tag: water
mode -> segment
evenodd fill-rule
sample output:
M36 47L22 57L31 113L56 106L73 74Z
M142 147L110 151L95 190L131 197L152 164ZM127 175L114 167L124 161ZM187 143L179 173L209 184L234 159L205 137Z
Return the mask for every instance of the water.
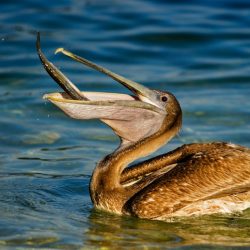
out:
M116 216L93 210L88 191L88 185L92 170L99 159L113 150L118 144L118 140L109 128L97 121L77 121L67 118L62 112L42 99L44 93L59 91L58 87L43 70L35 51L36 32L40 30L42 47L47 56L71 78L80 89L88 91L107 91L127 93L125 89L110 79L60 55L54 55L54 50L58 47L65 47L116 72L152 88L171 91L176 95L182 106L184 114L183 132L157 153L163 153L184 143L207 141L228 141L250 147L250 14L250 2L246 0L198 1L173 1L133 0L123 1L107 0L79 1L75 0L53 1L10 0L0 2L1 13L0 18L0 95L1 109L0 132L0 248L11 249L43 248L88 249L172 249L224 249L242 247L250 247L250 209L241 214L221 216L207 216L170 222L159 222Z

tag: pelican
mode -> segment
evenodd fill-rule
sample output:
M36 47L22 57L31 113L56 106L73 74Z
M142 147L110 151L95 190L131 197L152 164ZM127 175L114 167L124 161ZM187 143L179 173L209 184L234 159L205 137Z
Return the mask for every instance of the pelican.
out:
M198 143L183 145L172 151L133 165L134 161L152 153L170 141L180 130L182 123L182 111L179 103L174 95L166 91L152 90L140 84L125 78L92 62L74 54L62 48L57 49L57 53L61 53L87 66L103 73L120 83L131 91L133 95L110 93L88 92L82 92L57 68L47 59L41 50L40 37L38 33L36 45L39 57L45 69L49 74L62 88L65 92L45 94L44 98L58 107L68 116L75 119L99 119L110 127L120 139L120 145L114 152L106 156L98 163L93 172L90 183L90 196L95 208L117 214L133 216L145 219L158 220L167 220L174 217L199 215L219 213L230 213L242 211L250 207L250 149L242 146L224 142Z

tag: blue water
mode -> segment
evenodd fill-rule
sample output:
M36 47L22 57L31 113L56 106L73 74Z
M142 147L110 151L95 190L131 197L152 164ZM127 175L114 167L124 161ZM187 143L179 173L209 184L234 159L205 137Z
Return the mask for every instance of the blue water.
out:
M40 30L42 47L46 55L82 90L127 93L125 89L110 79L60 55L53 55L56 47L64 47L116 72L152 88L171 91L180 101L184 114L183 128L180 134L157 153L163 153L184 143L207 141L227 141L250 147L250 0L191 1L129 0L125 1L107 0L78 1L74 0L52 1L45 0L29 1L8 0L0 2L0 101L1 105L0 136L0 248L11 249L43 248L86 249L224 249L241 247L250 248L250 210L241 214L222 216L207 216L170 222L157 222L117 216L93 210L89 196L88 185L93 168L100 159L115 149L119 142L110 129L98 121L79 121L68 118L60 110L41 99L44 93L60 91L58 87L44 71L36 54L35 48L36 32Z

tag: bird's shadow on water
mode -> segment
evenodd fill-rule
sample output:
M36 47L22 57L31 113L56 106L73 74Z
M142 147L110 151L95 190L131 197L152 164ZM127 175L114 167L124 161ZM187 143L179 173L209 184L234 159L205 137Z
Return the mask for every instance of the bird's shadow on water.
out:
M125 216L120 216L92 209L88 218L88 228L84 235L84 244L85 246L109 249L119 249L151 247L155 249L169 248L186 249L209 249L214 248L218 249L226 247L246 247L250 245L250 225L247 226L250 218L250 210L238 215L223 216L219 215L196 217L174 219L167 221L156 221L146 220Z

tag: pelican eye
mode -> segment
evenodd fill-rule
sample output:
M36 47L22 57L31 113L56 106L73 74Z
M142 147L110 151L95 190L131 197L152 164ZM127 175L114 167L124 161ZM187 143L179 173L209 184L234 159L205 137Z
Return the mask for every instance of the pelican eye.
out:
M167 96L162 96L161 99L162 100L160 101L167 102L168 98Z

